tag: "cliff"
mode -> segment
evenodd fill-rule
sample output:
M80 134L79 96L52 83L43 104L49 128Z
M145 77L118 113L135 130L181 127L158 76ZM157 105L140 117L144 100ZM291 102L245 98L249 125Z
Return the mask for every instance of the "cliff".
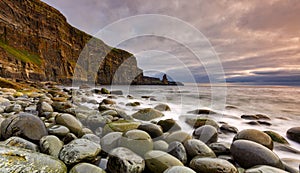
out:
M71 83L74 71L78 58L84 47L92 37L68 24L66 18L57 10L38 0L0 0L0 77L9 78L20 80L43 81L54 81L62 83ZM90 75L88 66L80 67L80 79L84 81L95 79L97 83L104 84L110 84L115 72L121 64L125 70L122 74L118 74L117 78L121 79L126 78L128 75L141 76L136 79L142 78L142 70L137 67L136 59L129 53L123 50L116 49L112 49L99 39L96 39L96 44L93 51L97 51L97 56L103 57L92 57L93 58L104 59L100 66L96 75ZM91 57L85 57L86 62L92 63ZM122 63L126 60L126 63Z

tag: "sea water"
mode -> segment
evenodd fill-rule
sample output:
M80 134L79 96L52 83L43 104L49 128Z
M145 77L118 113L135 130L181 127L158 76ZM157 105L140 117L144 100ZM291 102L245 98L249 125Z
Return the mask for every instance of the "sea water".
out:
M160 103L164 103L169 105L172 110L163 112L165 116L159 119L166 119L171 118L179 121L178 122L185 131L192 133L193 129L183 121L184 117L190 115L186 112L198 109L209 109L219 114L208 116L218 122L225 122L235 127L240 131L244 129L272 130L286 138L286 133L289 128L300 126L300 87L266 86L238 86L234 85L228 86L224 85L220 86L193 84L185 84L185 86L156 86L158 85L148 86L143 85L135 86L102 86L110 90L122 90L124 96L119 97L115 100L120 107L125 110L128 115L132 114L141 108L153 107ZM268 126L264 125L251 125L246 123L252 120L245 120L240 117L245 114L263 114L268 116L272 119L269 121L272 125ZM281 158L287 160L292 159L294 164L292 166L298 169L300 159L300 155L290 152L275 150L273 151ZM234 134L229 135L220 135L219 141L232 142ZM288 140L292 148L300 151L300 144L292 141ZM142 104L137 107L124 106L129 102L133 102L137 101ZM95 94L94 97L98 102L107 97ZM135 99L127 99L126 95L131 95ZM88 106L92 107L96 105L87 104ZM142 96L147 96L151 98L142 98Z

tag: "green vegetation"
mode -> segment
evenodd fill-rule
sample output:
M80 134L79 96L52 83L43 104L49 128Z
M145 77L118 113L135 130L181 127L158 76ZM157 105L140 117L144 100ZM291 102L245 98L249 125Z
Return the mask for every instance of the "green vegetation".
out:
M2 48L8 53L13 56L17 59L24 62L31 63L32 63L39 66L40 64L41 66L41 60L39 56L34 54L32 54L24 50L19 50L10 46L1 40L0 41L0 47Z

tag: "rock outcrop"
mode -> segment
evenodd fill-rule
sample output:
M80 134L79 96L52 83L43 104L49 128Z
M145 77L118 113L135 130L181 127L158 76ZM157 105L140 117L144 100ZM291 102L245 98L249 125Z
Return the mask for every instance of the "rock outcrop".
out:
M68 24L66 18L57 10L44 3L39 0L17 0L13 1L7 0L0 0L0 76L4 78L9 78L19 80L44 81L53 81L66 84L71 83L73 78L76 65L79 57L83 57L77 68L79 76L75 78L84 81L94 81L100 84L111 84L114 76L116 83L125 83L121 80L127 80L128 76L134 76L137 80L141 80L143 76L142 70L137 67L137 63L135 57L126 51L110 47L98 39L94 39L89 35L75 28ZM98 65L96 71L91 71L91 63L93 66L98 59L102 59ZM121 65L123 70L115 76L114 75ZM87 56L83 50L86 45L89 51Z

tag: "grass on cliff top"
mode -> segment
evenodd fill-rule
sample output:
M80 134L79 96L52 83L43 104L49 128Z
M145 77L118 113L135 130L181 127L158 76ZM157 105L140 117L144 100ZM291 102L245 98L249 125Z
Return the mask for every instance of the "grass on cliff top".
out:
M32 54L24 50L19 50L8 45L4 42L1 39L0 42L0 47L1 47L8 53L13 56L17 59L24 62L28 63L32 63L39 66L40 64L41 66L41 60L39 56L34 54Z

